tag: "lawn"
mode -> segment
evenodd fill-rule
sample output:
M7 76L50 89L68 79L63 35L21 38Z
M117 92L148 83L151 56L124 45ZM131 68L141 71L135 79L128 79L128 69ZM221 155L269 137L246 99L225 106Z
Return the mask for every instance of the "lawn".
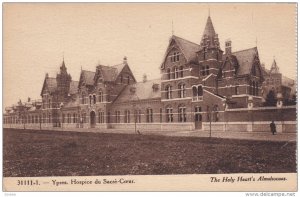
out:
M296 172L296 142L275 142L210 138L174 137L151 135L118 134L88 133L53 131L36 131L26 130L4 129L3 134L3 141L4 145L3 152L3 172L5 177L44 176L66 176L119 175L137 174L141 175L154 174L185 174L228 173L275 173Z

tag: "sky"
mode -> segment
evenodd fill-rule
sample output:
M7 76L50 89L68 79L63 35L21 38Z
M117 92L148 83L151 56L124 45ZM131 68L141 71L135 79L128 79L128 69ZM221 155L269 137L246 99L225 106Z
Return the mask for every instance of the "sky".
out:
M160 78L160 66L173 30L175 35L199 44L202 36L208 15L210 14L215 30L219 36L221 47L224 51L224 44L226 39L232 39L232 52L257 46L261 62L265 64L266 68L270 68L274 58L282 74L296 80L296 4L254 3L243 4L225 3L216 3L212 4L204 3L104 3L22 3L4 3L3 11L3 105L8 106L17 103L20 98L24 102L29 96L33 99L40 99L40 94L46 72L51 77L55 77L64 58L66 66L74 81L78 81L81 69L95 71L97 64L107 65L111 66L122 62L125 55L128 59L128 63L137 80L141 82L143 74L146 74L148 79Z

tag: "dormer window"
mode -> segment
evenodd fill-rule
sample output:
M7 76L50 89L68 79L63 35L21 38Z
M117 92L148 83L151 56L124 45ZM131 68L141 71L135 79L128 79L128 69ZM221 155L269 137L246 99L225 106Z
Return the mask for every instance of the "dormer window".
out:
M178 62L179 60L179 52L175 52L169 57L171 58L171 62Z

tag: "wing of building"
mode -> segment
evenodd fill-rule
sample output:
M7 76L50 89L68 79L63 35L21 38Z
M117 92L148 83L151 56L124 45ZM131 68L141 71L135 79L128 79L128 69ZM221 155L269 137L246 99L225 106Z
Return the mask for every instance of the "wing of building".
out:
M220 47L219 38L214 27L210 16L209 16L199 43L195 43L174 35L170 38L167 49L160 67L161 78L159 79L137 82L125 57L120 64L112 66L97 65L94 71L81 70L79 81L73 81L63 60L59 73L54 79L46 74L41 92L42 101L40 105L33 103L26 105L17 113L17 108L7 108L7 118L13 117L15 122L21 120L29 125L36 124L45 128L59 127L66 128L100 128L131 129L138 124L140 129L151 130L183 130L202 129L203 122L217 121L228 121L224 115L225 109L244 109L262 106L263 81L269 75L267 71L261 67L259 52L256 47L238 51L233 51L231 39L225 42L225 53ZM277 72L275 67L271 73Z

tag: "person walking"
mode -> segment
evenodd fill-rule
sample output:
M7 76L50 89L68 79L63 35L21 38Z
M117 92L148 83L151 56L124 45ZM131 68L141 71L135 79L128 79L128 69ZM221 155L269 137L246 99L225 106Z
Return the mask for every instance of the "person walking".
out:
M273 135L275 135L276 131L276 126L273 120L272 121L270 124L270 128Z

